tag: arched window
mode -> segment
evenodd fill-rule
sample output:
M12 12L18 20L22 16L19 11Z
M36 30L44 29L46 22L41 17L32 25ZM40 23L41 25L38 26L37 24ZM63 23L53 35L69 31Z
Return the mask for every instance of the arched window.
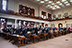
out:
M63 27L63 25L64 24L60 23L58 25L59 28Z

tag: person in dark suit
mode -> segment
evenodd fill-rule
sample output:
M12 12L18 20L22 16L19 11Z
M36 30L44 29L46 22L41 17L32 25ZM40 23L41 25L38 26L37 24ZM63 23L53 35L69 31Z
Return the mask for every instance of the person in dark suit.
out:
M17 28L16 33L16 34L20 34L22 32L22 28L21 27Z
M11 29L13 29L13 34L16 34L16 30L15 26Z
M54 33L55 31L55 29L57 28L53 28Z
M28 26L27 29L27 31L31 31L31 26Z
M48 25L46 23L44 30L46 33L45 34L49 32L48 27Z
M47 40L48 38L49 29L48 31L48 25L46 24L44 29L44 33L47 34L46 37Z
M7 29L5 28L1 30L4 32L7 33Z
M58 31L61 32L61 28L58 28Z
M45 34L48 33L48 28L45 27L44 32L45 30Z
M22 32L22 35L26 36L27 32L26 26Z
M24 28L24 24L22 27L22 31L23 31L25 27Z
M42 33L44 33L44 27L41 27Z
M66 35L66 32L67 28L63 28L63 30L65 33Z
M37 29L38 31L37 26L36 24L35 31L36 35L38 35L38 32Z
M10 26L6 29L8 31L6 32L12 34L13 32L11 27Z

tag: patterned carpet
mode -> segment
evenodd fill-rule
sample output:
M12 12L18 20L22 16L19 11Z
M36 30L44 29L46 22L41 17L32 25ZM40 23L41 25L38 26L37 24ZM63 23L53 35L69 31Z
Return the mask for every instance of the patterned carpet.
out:
M65 35L58 37L57 37L53 39L51 39L44 41L33 44L28 45L20 47L19 48L72 48L72 33L70 34ZM18 48L17 46L12 44L13 43L8 42L8 40L6 40L0 37L0 48Z

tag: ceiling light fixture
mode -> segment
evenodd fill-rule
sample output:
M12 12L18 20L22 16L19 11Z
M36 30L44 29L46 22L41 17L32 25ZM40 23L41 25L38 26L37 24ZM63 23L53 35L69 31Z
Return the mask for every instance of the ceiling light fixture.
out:
M40 1L40 3L44 3L44 1Z
M55 10L57 8L54 7L51 9Z
M69 2L67 1L65 2L63 3L66 4Z
M53 8L53 6L50 6L50 8Z
M56 7L57 7L57 5L53 6Z
M46 5L49 6L51 5Z
M56 8L60 8L58 5Z
M60 6L64 7L66 6L62 5Z
M52 5L55 5L55 3L52 3Z
M65 2L67 0L62 0L62 2Z
M59 5L63 5L61 2Z
M52 3L52 1L49 1L49 3Z
M69 1L72 2L72 0Z
M71 5L69 4L69 3L65 5L67 6Z
M55 3L59 4L61 2L59 1Z

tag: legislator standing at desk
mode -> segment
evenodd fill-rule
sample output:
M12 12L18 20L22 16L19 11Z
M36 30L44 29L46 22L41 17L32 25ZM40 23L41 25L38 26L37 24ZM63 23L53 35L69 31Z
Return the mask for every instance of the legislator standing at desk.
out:
M48 39L49 34L47 33L49 33L48 26L49 25L45 25L44 32L45 40Z
M21 36L22 32L22 28L20 27L19 26L16 30L16 34L20 34Z
M22 35L26 36L27 32L27 28L25 27L22 31Z
M62 33L62 31L61 33L62 28L58 28L58 32L61 37Z

